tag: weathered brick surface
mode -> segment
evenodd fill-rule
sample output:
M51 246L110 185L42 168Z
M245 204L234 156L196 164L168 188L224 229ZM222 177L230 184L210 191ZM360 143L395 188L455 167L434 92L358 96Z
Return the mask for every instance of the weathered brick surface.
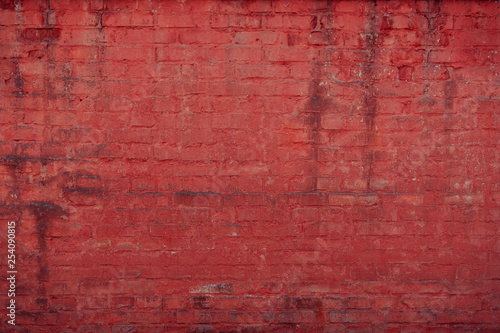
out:
M6 309L6 222L18 221L18 259L17 322L21 332L55 331L68 332L343 332L500 331L499 179L500 5L493 1L288 1L0 0L0 205L2 272L0 299ZM8 329L2 309L2 332Z

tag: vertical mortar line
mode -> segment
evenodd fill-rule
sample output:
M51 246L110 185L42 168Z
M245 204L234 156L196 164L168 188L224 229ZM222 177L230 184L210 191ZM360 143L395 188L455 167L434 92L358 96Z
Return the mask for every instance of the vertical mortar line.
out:
M368 20L366 28L365 49L367 51L367 57L362 66L364 77L363 81L364 95L364 104L365 110L364 119L367 127L366 140L364 144L366 148L365 156L367 169L366 174L367 181L366 188L366 192L371 192L371 181L373 174L374 145L375 135L375 118L377 111L377 100L374 94L374 67L377 49L376 44L377 29L376 27L378 19L377 17L378 5L377 0L373 0L369 3Z
M312 181L308 186L312 186L312 191L317 193L319 180L321 176L320 169L319 150L321 146L322 138L321 131L322 113L327 111L331 101L328 97L328 91L323 81L325 74L325 66L331 66L330 58L332 43L332 36L329 24L332 13L332 2L327 0L327 7L326 12L318 10L314 13L317 21L316 26L311 30L323 33L323 37L326 41L326 45L316 46L319 51L318 58L311 63L311 81L309 87L309 94L310 96L307 111L309 112L308 125L310 132L311 150L313 166L308 171ZM321 301L316 314L318 320L324 325L328 321L328 317L324 314ZM324 26L321 19L325 19Z
M311 63L311 73L312 79L309 88L310 97L307 109L309 114L308 121L308 126L310 131L311 149L312 159L313 165L308 172L311 178L311 191L316 192L318 189L318 184L320 176L319 165L319 150L321 142L321 128L322 114L327 108L330 101L325 96L327 91L322 82L324 75L323 67L329 62L328 56L329 52L325 52L317 57L319 58ZM329 16L332 10L331 5L331 1L327 1L327 12L317 10L313 13L317 20L316 27L313 28L313 31L322 32L328 43L322 47L324 51L327 48L330 52L331 42L331 35L330 28L328 24ZM323 17L322 14L326 17L326 27L322 25L321 21ZM321 51L321 47L318 49Z
M23 74L19 63L20 55L19 47L22 43L24 30L24 14L21 9L21 0L15 0L14 5L16 16L16 32L17 40L13 43L14 53L11 60L12 71L10 77L13 81L14 87L12 95L14 95L14 100L11 105L13 116L12 126L17 127L23 125L25 121L24 99L25 95ZM12 175L13 183L13 188L9 191L11 203L6 206L14 211L12 215L16 225L16 232L20 237L21 226L23 214L23 205L21 193L22 175L23 162L18 153L22 150L18 142L13 142L14 148L14 153L6 158L2 158L2 163L9 168ZM16 257L17 261L16 263L18 267L23 259L23 251ZM5 90L6 95L9 90Z
M43 105L44 108L43 133L40 144L40 151L43 152L46 136L51 136L50 118L48 112L54 106L52 101L56 98L54 91L54 86L51 80L54 76L55 72L55 61L53 55L50 38L45 41L40 41L40 43L45 43L46 63L45 69L44 88L46 94ZM36 217L36 227L38 235L39 254L38 255L38 284L38 296L45 296L46 292L45 284L48 280L49 271L47 265L47 258L46 251L47 247L46 236L47 229L49 222L46 214L40 212L39 208L32 205L32 201L30 205ZM43 28L49 29L53 27L50 22L51 18L51 13L50 0L46 0L46 5L43 16ZM42 183L45 179L46 167L45 159L41 159L41 169L40 174Z
M331 66L331 59L330 59L332 43L332 34L330 29L333 29L333 26L330 26L330 20L333 15L332 0L327 0L327 8L325 16L325 29L323 33L326 37L327 42L326 47L328 48L328 52L325 52L323 56L322 69L326 66ZM316 168L316 178L314 182L315 186L314 188L317 192L319 179L321 175L319 171L319 149L317 145L314 153ZM329 315L325 315L323 307L322 301L320 301L319 306L317 310L317 316L323 325L327 324L329 320ZM330 103L328 98L329 94L326 88L324 93L328 96L324 97L325 101L325 109ZM317 130L321 130L321 117L317 121ZM321 138L320 132L317 134L320 140ZM318 116L322 116L319 112ZM325 76L323 72L323 77Z
M457 84L454 78L450 75L444 83L443 94L444 92L444 102L443 123L445 126L443 133L443 143L446 150L445 154L446 156L446 170L450 170L453 168L454 160L454 155L451 151L452 146L454 146L451 135L452 130L446 127L452 122L454 122L453 118L457 89ZM428 3L427 14L429 17L431 12L437 12L436 17L429 19L429 29L430 31L429 36L431 40L433 49L440 44L436 44L436 33L438 29L437 20L438 14L442 14L442 2L439 0L435 0L434 5L431 9L431 3ZM449 174L444 174L444 177L448 177L448 182L450 179ZM451 183L449 183L448 191L451 191ZM453 74L454 69L449 74Z
M10 79L12 79L15 87L13 92L14 98L14 111L13 109L14 120L13 124L17 127L24 124L25 116L26 114L23 108L25 94L23 74L19 62L21 57L19 53L19 47L22 42L23 38L24 29L22 29L24 22L23 12L21 10L21 0L15 1L16 21L16 25L19 27L16 34L18 39L14 44L13 47L15 51L11 61L11 65L12 69ZM15 153L13 165L15 165L16 179L16 186L14 196L17 200L17 205L22 204L20 200L20 191L17 185L20 180L20 174L19 172L21 163L19 163L19 145L16 141L15 146Z
M431 68L436 66L430 63L430 54L439 46L436 42L437 23L439 15L443 15L441 1L437 0L427 0L427 7L424 16L427 22L427 27L428 31L424 33L421 44L424 51L423 66L426 70L427 73L431 72ZM429 91L431 91L431 85L436 82L434 77L431 84L430 80L424 82L424 98L436 104L436 96L429 97ZM421 205L421 210L424 217L424 223L432 223L433 219L432 218L433 212L427 208ZM422 191L424 194L424 201L427 196L428 197L432 198L435 194L424 185ZM433 149L434 151L439 150L434 143L432 147L425 147L429 150ZM445 130L445 145L448 145L447 133ZM446 91L448 81L444 81ZM432 17L432 13L436 13L436 17ZM434 129L428 128L429 131L434 131ZM444 104L448 104L447 100ZM432 151L429 155L433 155ZM446 154L448 157L448 150ZM444 66L443 64L438 66ZM448 164L446 170L449 167ZM439 238L439 235L435 236Z
M321 95L321 90L320 86L321 80L321 63L316 61L313 63L312 74L313 79L312 82L312 91L310 103L310 113L308 121L311 131L310 137L311 139L311 147L312 159L314 164L310 173L312 176L312 191L317 191L318 179L318 174L319 170L318 165L318 143L320 139L321 114L323 103L323 98Z
M99 84L100 88L98 93L94 100L102 100L102 93L103 89L102 85L103 75L103 64L105 57L105 37L103 23L103 16L106 10L106 5L104 0L100 9L97 9L97 24L96 28L98 32L98 38L93 40L93 45L97 46L97 58L95 64L98 70L98 76ZM104 139L104 146L108 145L108 134L109 133L105 132ZM97 155L101 151L100 147L97 151ZM94 66L94 63L90 62L90 66ZM95 107L93 111L96 111Z
M14 107L13 113L14 115L14 126L19 126L24 124L25 116L25 111L23 108L23 103L25 95L23 74L19 62L21 57L19 53L19 47L23 38L24 29L22 29L25 19L22 11L21 10L21 0L16 0L14 6L16 13L16 25L19 27L16 34L18 39L14 44L13 47L15 51L11 61L11 65L12 69L10 78L13 80L15 88L12 94L15 96L13 108ZM16 141L15 146L15 154L19 155L19 145ZM15 199L19 193L19 188L16 187ZM16 166L16 172L19 170ZM16 178L16 182L20 180ZM18 204L20 204L19 200Z
M16 26L16 39L13 43L14 55L4 60L11 63L12 69L9 79L13 79L14 87L11 94L10 90L5 88L4 95L14 95L14 99L11 103L5 105L12 108L13 119L11 126L17 127L25 123L25 111L23 108L25 95L23 74L19 62L20 56L19 51L20 47L23 43L24 23L24 14L21 8L21 0L15 0L14 5L16 16L15 22ZM13 186L10 190L7 199L11 202L6 202L6 206L9 210L12 209L12 214L5 214L4 217L11 217L15 222L17 237L22 236L21 231L23 212L23 205L21 193L22 175L23 162L19 155L21 148L18 142L9 141L14 145L14 151L12 155L2 157L0 163L7 167L11 173L13 182ZM26 256L24 251L20 251L16 258L16 267L19 267ZM16 277L17 283L23 281Z

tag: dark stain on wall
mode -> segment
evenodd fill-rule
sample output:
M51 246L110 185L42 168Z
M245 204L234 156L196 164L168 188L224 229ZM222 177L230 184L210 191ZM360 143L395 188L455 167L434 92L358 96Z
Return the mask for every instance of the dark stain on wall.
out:
M52 202L38 201L33 201L28 203L36 219L36 227L38 239L39 249L38 259L39 267L38 279L39 283L39 295L45 295L45 284L49 279L50 271L47 260L47 244L46 240L48 228L49 228L52 220L58 219L64 216L65 212L62 207Z

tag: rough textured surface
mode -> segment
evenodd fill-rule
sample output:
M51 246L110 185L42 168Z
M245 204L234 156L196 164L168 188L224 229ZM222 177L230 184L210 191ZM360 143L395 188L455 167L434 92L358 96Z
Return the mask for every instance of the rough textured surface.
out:
M353 332L490 331L500 330L499 185L500 5L492 1L126 1L0 0L0 199L2 276L0 299L6 304L7 221L17 221L17 327L22 332L52 331L77 332L289 332ZM2 309L2 332L7 328Z

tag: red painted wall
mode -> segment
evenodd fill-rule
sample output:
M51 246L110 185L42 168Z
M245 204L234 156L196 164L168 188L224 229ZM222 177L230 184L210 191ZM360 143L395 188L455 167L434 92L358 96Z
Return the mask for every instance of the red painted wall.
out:
M499 183L500 4L490 1L126 1L1 0L0 5L0 187L2 332L13 328L7 322L8 221L16 222L16 327L23 332L161 332L165 331L216 332L394 332L500 330Z

